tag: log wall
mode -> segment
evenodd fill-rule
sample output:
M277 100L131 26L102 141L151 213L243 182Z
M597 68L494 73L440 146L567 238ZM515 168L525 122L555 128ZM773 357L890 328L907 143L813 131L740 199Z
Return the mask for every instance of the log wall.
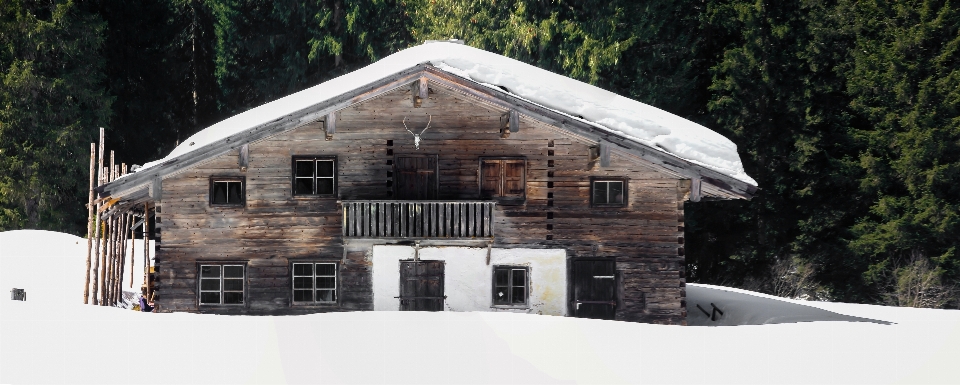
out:
M402 88L337 113L336 131L329 141L321 123L311 124L250 144L246 172L238 166L239 152L222 155L162 181L162 201L157 204L157 277L157 302L162 311L214 312L232 314L293 314L349 310L372 310L371 257L369 247L345 247L341 232L341 211L337 199L292 196L291 165L292 156L337 156L339 200L393 199L393 160L401 154L438 154L439 200L480 200L478 176L479 157L521 156L526 158L526 201L520 205L497 205L494 247L565 248L569 257L615 257L621 290L617 320L678 324L685 321L682 244L683 198L687 184L645 165L642 160L612 153L609 167L600 167L600 160L590 160L590 142L526 116L521 116L519 131L500 137L505 112L451 89L431 83L429 97L416 109L410 89ZM198 261L238 261L247 265L246 300L245 306L198 307L196 274ZM339 305L309 306L291 305L291 265L292 261L342 261ZM592 208L590 204L590 177L626 177L628 204L620 208ZM243 177L246 184L246 204L236 207L210 207L209 196L210 177ZM413 137L401 123L406 116L409 129L418 134L428 122L428 114L432 115L431 127L423 133L419 151L415 149Z

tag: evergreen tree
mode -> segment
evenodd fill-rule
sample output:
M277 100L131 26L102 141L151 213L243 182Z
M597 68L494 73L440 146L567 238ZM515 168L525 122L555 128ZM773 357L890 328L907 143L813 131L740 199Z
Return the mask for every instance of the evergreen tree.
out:
M23 228L46 229L80 234L85 233L89 143L95 141L99 126L109 122L111 98L107 97L100 83L103 78L103 60L99 53L103 40L104 23L96 16L83 12L71 1L38 2L26 0L11 0L0 3L0 66L3 70L0 88L0 230Z
M842 1L839 7L843 25L856 41L855 48L850 50L851 62L845 72L853 108L869 122L853 132L866 148L858 158L865 174L859 179L864 195L870 198L869 214L863 216L853 228L855 235L850 247L856 254L869 260L871 266L864 276L882 292L885 279L895 267L902 267L915 258L929 258L948 281L955 282L960 278L960 163L960 13L960 7L949 1L916 0L896 3Z

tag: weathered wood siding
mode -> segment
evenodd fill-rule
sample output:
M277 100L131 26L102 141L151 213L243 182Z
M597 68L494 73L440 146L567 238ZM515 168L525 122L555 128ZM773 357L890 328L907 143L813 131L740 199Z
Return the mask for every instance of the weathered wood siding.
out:
M240 172L237 153L222 156L163 180L158 225L162 235L157 260L159 283L158 302L163 310L261 314L292 314L328 311L372 309L371 261L369 251L344 250L341 228L341 211L336 199L293 197L291 186L291 156L337 156L339 199L396 199L393 191L395 155L418 153L439 155L439 200L479 200L479 157L526 157L526 199L523 205L498 205L494 247L535 247L566 248L569 257L615 257L621 289L617 320L680 324L685 318L682 302L684 295L682 240L684 183L644 165L642 160L613 152L609 167L600 167L599 160L590 161L590 143L560 129L521 115L519 131L501 139L503 111L433 83L428 98L416 109L409 88L399 89L339 112L332 140L327 140L321 124L306 126L249 144L248 170ZM197 307L197 261L238 261L247 263L247 302L246 306ZM291 261L342 261L339 306L291 306ZM593 208L590 204L590 177L623 177L628 180L627 206L620 208ZM238 176L246 179L246 202L244 207L210 207L208 195L210 176ZM423 134L419 150L414 148L413 136L400 124L405 116L410 130L418 134L428 122L428 113L432 115L431 127Z

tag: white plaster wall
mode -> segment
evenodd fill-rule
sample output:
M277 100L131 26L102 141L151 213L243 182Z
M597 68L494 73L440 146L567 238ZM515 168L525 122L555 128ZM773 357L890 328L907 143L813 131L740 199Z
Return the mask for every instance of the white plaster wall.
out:
M464 247L422 247L418 257L423 260L445 260L444 283L445 311L509 311L562 316L566 315L566 252L562 249L492 249L490 265L486 263L487 249ZM410 246L379 245L373 247L373 277L374 311L399 311L399 260L413 259L415 249ZM501 309L492 307L492 274L494 265L512 265L529 267L530 279L529 309Z

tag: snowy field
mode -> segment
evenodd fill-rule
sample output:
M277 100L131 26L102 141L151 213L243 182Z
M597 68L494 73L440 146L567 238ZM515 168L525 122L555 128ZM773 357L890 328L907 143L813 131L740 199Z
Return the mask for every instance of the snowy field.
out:
M0 302L0 383L93 383L97 384L174 383L438 383L506 383L539 384L566 383L739 384L957 384L960 380L960 311L899 308L853 304L789 301L754 293L702 285L688 285L690 323L695 324L743 324L747 326L667 326L505 313L456 313L364 312L278 317L245 317L184 314L157 314L82 305L86 240L69 235L40 231L0 232L0 287L6 292ZM711 301L725 312L717 321L709 320L694 304L711 311ZM27 302L9 300L9 289L27 289ZM840 321L796 322L832 318Z

